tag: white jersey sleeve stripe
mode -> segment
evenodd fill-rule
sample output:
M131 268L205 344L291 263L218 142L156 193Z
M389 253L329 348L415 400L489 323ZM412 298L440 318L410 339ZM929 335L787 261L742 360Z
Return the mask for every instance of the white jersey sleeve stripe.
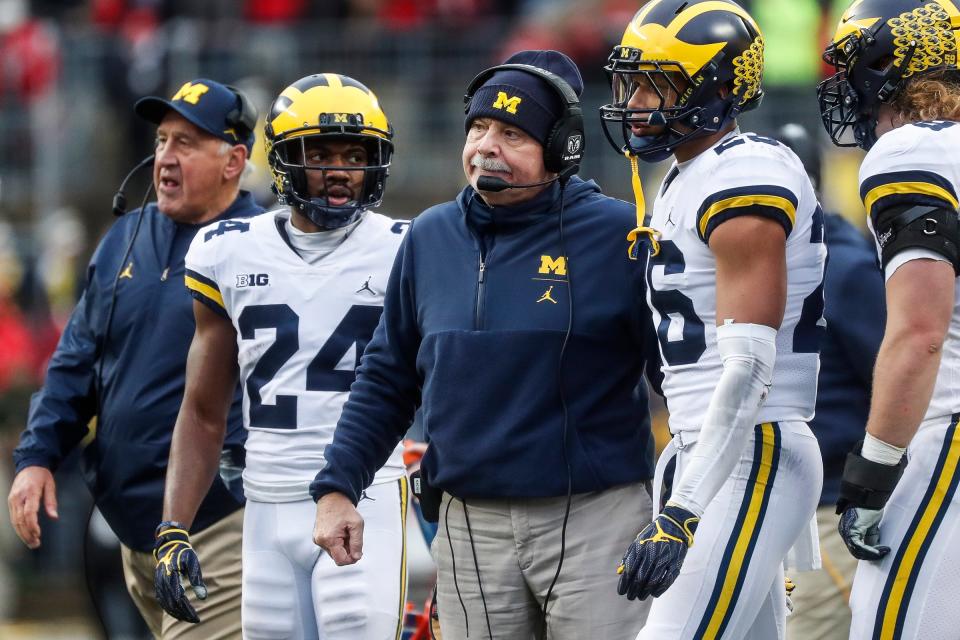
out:
M864 181L860 190L866 211L872 216L875 208L883 209L898 204L923 204L938 205L940 200L954 209L958 208L958 199L950 182L938 174L927 171L899 171L874 175ZM928 198L934 198L936 202L930 202Z
M187 269L185 272L185 282L186 286L194 297L205 304L224 317L228 317L223 298L216 283L197 272Z
M751 215L771 218L781 223L788 237L796 221L797 197L788 189L771 185L753 185L720 191L706 198L698 211L697 222L698 233L704 242L708 242L713 230L723 222L738 216Z

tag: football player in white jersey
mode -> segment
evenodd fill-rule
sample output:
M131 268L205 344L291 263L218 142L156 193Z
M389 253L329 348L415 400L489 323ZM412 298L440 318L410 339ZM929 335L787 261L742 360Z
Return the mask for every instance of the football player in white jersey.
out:
M886 279L887 323L874 371L873 395L863 443L847 456L839 502L840 532L852 554L860 559L851 594L851 639L957 638L960 618L954 597L960 585L960 498L955 491L960 480L960 314L958 195L960 191L960 71L957 64L960 12L955 1L859 0L847 9L823 57L838 73L817 87L824 124L835 144L868 150L859 172L860 191Z
M200 231L186 256L186 284L193 296L197 328L187 364L187 388L175 429L164 503L164 522L158 528L157 589L180 589L180 574L196 583L200 569L185 532L216 470L226 414L238 377L242 385L244 418L248 433L243 481L247 500L243 541L242 621L244 638L306 638L378 640L398 637L405 598L405 518L407 489L400 449L393 453L358 506L366 524L364 558L352 566L339 567L311 541L315 504L307 492L332 435L361 356L380 318L387 279L407 224L368 210L380 205L393 149L393 131L373 92L355 80L332 72L304 77L286 88L273 103L265 125L265 140L276 193L287 206L250 220L229 220Z
M659 340L672 440L658 463L654 495L665 495L659 513L628 548L619 570L619 592L629 598L655 597L648 620L637 638L768 640L784 637L786 606L783 565L791 549L806 547L805 564L815 565L814 515L822 480L822 464L816 440L805 423L814 412L823 308L822 283L826 252L823 240L823 216L805 170L791 150L774 140L738 131L736 115L757 106L762 96L763 38L753 18L735 2L651 0L634 17L608 61L614 101L600 109L608 140L631 160L638 203L638 227L627 239L646 232L651 235L647 294ZM657 161L676 157L659 191L649 220L645 222L636 160Z

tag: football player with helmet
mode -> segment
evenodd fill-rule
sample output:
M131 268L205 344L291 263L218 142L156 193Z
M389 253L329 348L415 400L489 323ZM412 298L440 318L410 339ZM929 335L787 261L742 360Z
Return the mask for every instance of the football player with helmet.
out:
M649 234L651 250L646 258L647 294L659 340L672 439L658 462L654 496L666 494L656 517L627 549L619 569L619 592L629 598L656 597L639 639L783 639L786 610L783 565L790 550L805 551L803 565L815 565L814 515L823 475L818 445L806 423L813 415L823 311L823 215L804 168L792 151L775 140L739 131L736 116L760 104L764 38L752 17L735 1L651 0L634 16L608 61L614 100L601 108L601 120L612 146L631 160L639 226L628 235L631 254L639 253L638 235ZM676 158L658 192L651 216L646 220L636 161L660 161L672 155Z
M954 594L960 583L956 569L960 559L960 503L956 490L960 477L960 311L958 202L960 167L955 154L960 142L960 71L957 59L960 12L953 1L857 0L845 12L823 57L837 72L817 87L823 123L834 144L867 150L859 175L860 191L886 280L887 325L874 370L873 394L864 440L847 456L838 504L841 534L852 554L860 559L851 595L852 625L850 638L944 638L957 636Z
M164 522L158 530L157 593L180 589L180 565L193 584L200 572L186 532L216 469L226 413L238 376L244 391L244 420L248 431L244 487L248 502L243 535L242 621L244 638L380 639L398 636L405 599L405 516L408 495L400 449L396 449L358 505L367 527L364 559L350 567L339 567L311 541L315 504L307 491L330 441L362 353L380 318L388 275L407 225L369 210L380 205L393 152L393 130L375 95L359 81L331 72L304 77L283 90L267 114L264 136L276 193L287 206L248 221L228 220L200 231L187 254L186 284L193 296L197 328L187 365L187 389L175 429L164 504Z

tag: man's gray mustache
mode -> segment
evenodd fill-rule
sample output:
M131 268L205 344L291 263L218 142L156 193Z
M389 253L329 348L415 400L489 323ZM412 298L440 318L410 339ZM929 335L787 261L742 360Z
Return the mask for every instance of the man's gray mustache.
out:
M479 168L485 171L507 172L512 173L511 167L501 160L483 157L478 153L472 157L470 162L471 166Z

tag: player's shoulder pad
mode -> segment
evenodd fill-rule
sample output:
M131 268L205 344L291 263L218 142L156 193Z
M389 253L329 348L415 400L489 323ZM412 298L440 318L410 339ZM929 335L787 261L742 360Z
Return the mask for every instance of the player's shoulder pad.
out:
M199 229L191 242L185 260L187 268L201 273L214 279L217 265L223 263L233 254L242 254L258 244L256 237L265 232L276 232L272 228L276 224L274 212L270 212L248 218L234 218L215 221Z
M792 151L777 140L751 133L744 133L732 137L704 152L705 158L695 169L704 177L695 181L701 190L700 204L697 213L697 233L706 244L715 229L723 222L742 215L750 215L770 218L780 223L788 236L796 223L797 210L803 190L803 183L809 179L802 164Z
M860 196L868 213L873 217L880 210L899 205L915 205L958 208L957 171L954 158L955 150L960 144L960 124L949 120L908 124L883 134L867 154L861 166L859 176Z
M366 218L363 224L367 229L367 232L373 232L387 236L394 236L399 240L405 235L410 226L411 220L395 219L380 213L370 211L366 213Z
M187 254L195 259L205 258L207 262L224 251L224 245L229 245L233 240L241 235L249 233L256 218L249 219L230 219L215 221L201 228L192 241Z

